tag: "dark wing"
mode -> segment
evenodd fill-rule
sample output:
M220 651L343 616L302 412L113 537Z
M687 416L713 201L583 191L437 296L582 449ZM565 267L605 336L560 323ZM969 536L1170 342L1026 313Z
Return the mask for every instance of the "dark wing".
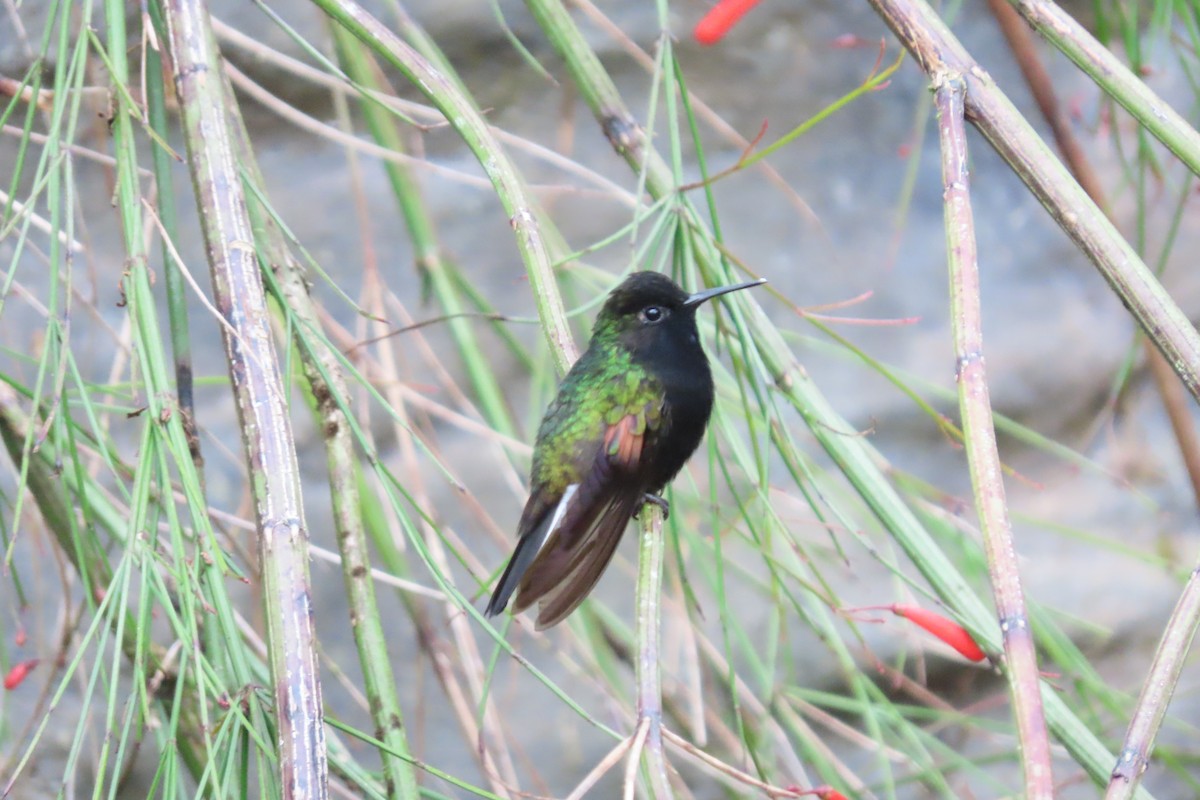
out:
M580 483L570 486L553 512L545 514L544 530L539 531L538 544L531 554L515 553L510 569L518 586L514 613L519 613L536 602L540 604L536 628L543 629L558 623L572 612L592 590L608 565L630 518L640 505L644 491L641 469L647 431L646 414L629 414L606 429L605 435ZM511 567L523 556L519 571ZM522 541L534 541L531 536Z
M531 494L523 512L518 531L529 531L520 536L515 549L492 595L485 612L486 616L496 616L504 610L513 592L545 542L556 516L561 517L561 513L556 513L560 507L565 511L566 506L563 501L568 500L574 495L577 487L571 486L556 505L548 505L538 493Z
M555 568L554 574L560 576L540 597L536 629L543 630L559 623L577 608L592 590L608 566L630 518L641 504L644 492L639 491L625 491L613 498L598 514L594 523L573 550L560 541L556 550L548 550L545 554L547 558L546 573ZM534 595L531 580L530 601L525 600L526 591L523 584L515 607L519 612L533 602ZM536 563L527 576L543 577ZM548 586L552 582L549 578L538 582Z

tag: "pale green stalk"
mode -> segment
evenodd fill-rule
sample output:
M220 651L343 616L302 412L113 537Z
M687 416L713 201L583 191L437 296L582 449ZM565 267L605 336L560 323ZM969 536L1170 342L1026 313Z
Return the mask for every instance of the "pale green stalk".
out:
M641 513L638 573L636 588L636 621L637 641L635 670L637 689L637 727L647 726L645 749L650 777L651 795L658 800L672 799L662 738L662 685L660 655L660 635L663 556L665 551L662 510L647 503ZM633 748L630 758L638 757L638 748Z
M442 112L476 157L491 181L517 235L517 243L534 291L543 328L560 373L565 373L579 355L553 277L552 260L543 241L540 222L534 212L535 207L519 174L474 104L457 89L455 83L352 0L313 0L325 13L388 60Z
M1159 97L1125 64L1092 36L1090 32L1051 0L1008 0L1029 24L1095 81L1100 88L1123 107L1156 138L1169 148L1194 174L1200 175L1200 133L1165 101Z
M967 458L1005 652L1005 665L1018 733L1026 796L1030 800L1051 800L1054 793L1050 748L1039 690L1039 676L1033 635L1024 599L993 422L983 348L981 286L973 211L971 206L964 104L965 85L960 74L943 73L932 76L941 146L945 227L950 280L951 320L954 336L959 403Z
M304 520L299 474L279 366L267 321L268 315L235 149L235 138L227 114L221 68L205 6L197 0L170 0L165 13L192 177L212 275L215 305L221 313L231 378L238 406L255 507L274 697L283 798L324 798L328 796L327 756L308 564L308 532Z
M333 516L350 614L351 629L358 651L364 686L377 738L383 742L382 754L385 792L388 799L417 800L419 791L383 622L376 599L361 496L361 473L349 413L349 392L337 353L322 332L316 307L309 293L304 274L267 210L251 204L249 211L257 242L266 262L275 266L271 274L288 312L284 315L298 350L321 430L324 434ZM239 160L253 184L263 184L237 104L229 103L228 111L232 120ZM232 101L231 87L226 84L226 99Z
M449 327L485 418L491 426L506 436L515 437L516 431L504 394L474 332L474 320L466 318L458 287L451 273L451 266L443 256L432 218L426 208L419 184L408 167L389 160L384 165L412 243L416 273L428 283L447 317ZM345 28L335 25L333 32L342 65L353 82L369 91L392 93L374 60ZM389 150L403 153L407 150L397 126L397 117L365 93L360 105L368 126L377 142Z

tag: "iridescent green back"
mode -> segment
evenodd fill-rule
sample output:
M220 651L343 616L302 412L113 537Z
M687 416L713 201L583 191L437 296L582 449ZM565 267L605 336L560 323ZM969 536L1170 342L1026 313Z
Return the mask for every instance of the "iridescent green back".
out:
M627 350L618 345L617 332L600 329L594 333L590 347L571 369L561 385L539 428L531 477L535 487L553 494L562 493L571 483L578 483L603 439L607 426L613 425L629 414L639 414L651 428L658 420L664 393L659 383L638 364Z

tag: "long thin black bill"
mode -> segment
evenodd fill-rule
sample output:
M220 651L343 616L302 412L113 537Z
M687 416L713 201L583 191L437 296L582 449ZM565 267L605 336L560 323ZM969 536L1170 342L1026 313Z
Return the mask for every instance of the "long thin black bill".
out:
M692 294L684 301L684 305L690 307L699 305L717 296L757 286L766 283L766 279L758 279L760 280L746 282L732 285L713 288Z

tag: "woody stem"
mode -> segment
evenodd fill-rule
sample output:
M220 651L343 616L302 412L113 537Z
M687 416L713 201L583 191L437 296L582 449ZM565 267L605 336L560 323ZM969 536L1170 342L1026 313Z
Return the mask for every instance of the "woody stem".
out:
M664 517L661 507L654 503L647 503L640 516L639 564L636 594L636 620L637 654L636 658L637 716L639 725L645 723L649 725L645 743L645 752L651 780L651 795L659 800L666 800L671 797L661 733L662 708L660 658L660 603L664 549L662 524Z

